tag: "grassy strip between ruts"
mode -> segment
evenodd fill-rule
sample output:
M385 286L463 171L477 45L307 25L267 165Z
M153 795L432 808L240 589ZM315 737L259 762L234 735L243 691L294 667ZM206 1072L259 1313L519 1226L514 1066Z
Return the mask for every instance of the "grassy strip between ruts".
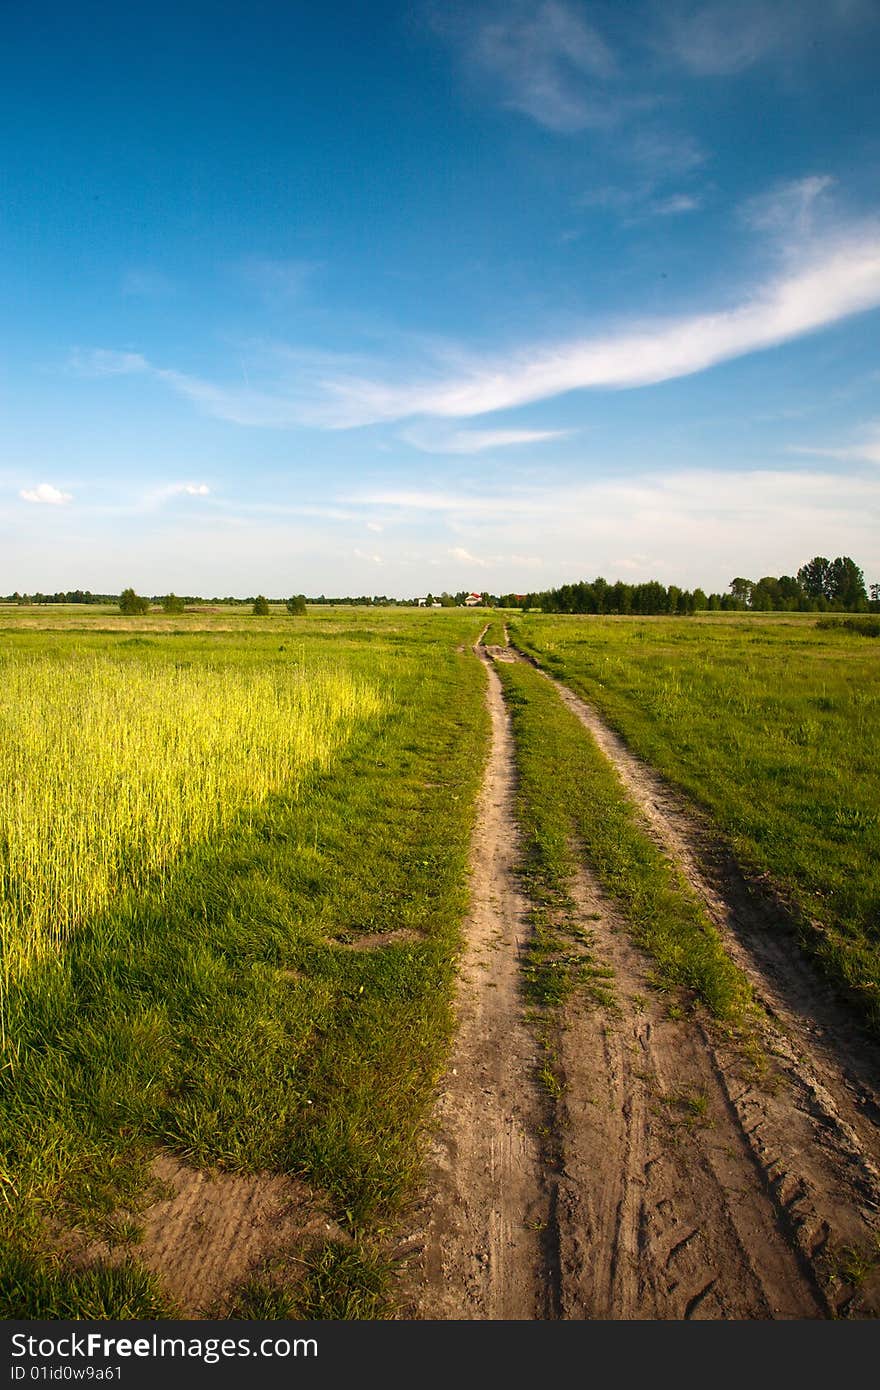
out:
M277 795L214 843L187 854L163 889L127 897L78 932L59 961L33 973L10 1002L18 1059L2 1076L0 1126L5 1204L0 1205L0 1314L7 1317L158 1317L177 1311L158 1280L137 1262L138 1214L150 1197L149 1161L163 1147L201 1168L293 1174L306 1181L342 1224L349 1240L311 1251L295 1271L277 1263L240 1295L241 1316L376 1317L383 1313L387 1282L381 1251L383 1229L419 1173L422 1126L450 1034L454 962L467 895L467 864L474 802L487 741L483 671L470 654L457 654L451 640L406 656L407 668L396 668L397 697L326 771L314 773L292 797ZM120 1259L76 1268L59 1255L58 1233L76 1229L114 1245Z
M540 901L563 900L575 863L572 845L579 845L602 886L621 908L635 940L655 958L659 983L685 987L718 1019L738 1026L746 1023L750 1002L749 983L726 954L718 933L684 879L643 829L614 772L588 732L562 704L550 681L523 663L498 667L512 716L519 778L519 814L525 837L527 872ZM548 999L548 965L539 943L530 987ZM555 974L571 970L571 964L549 968ZM575 981L570 972L564 990Z

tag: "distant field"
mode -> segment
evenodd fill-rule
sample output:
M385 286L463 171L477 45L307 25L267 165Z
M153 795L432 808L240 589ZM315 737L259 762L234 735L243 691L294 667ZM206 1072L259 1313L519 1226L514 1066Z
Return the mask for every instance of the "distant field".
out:
M636 751L705 807L742 862L755 872L768 874L802 917L806 942L833 976L854 991L876 1024L880 1024L880 659L877 644L845 629L817 629L814 617L779 615L676 620L530 616L512 622L512 638L601 711Z
M4 1068L0 1076L0 1303L5 1316L148 1316L174 1310L160 1284L135 1261L80 1271L58 1256L59 1233L75 1230L108 1241L118 1255L137 1248L139 1211L149 1196L148 1162L159 1147L199 1166L298 1174L323 1196L355 1244L329 1244L316 1263L316 1288L297 1278L300 1306L258 1289L247 1306L252 1315L376 1316L381 1305L371 1233L395 1208L419 1169L418 1137L451 1024L453 966L467 894L469 836L487 736L483 672L468 649L483 623L474 613L325 610L300 618L235 613L127 620L109 611L0 611L0 910L4 940Z

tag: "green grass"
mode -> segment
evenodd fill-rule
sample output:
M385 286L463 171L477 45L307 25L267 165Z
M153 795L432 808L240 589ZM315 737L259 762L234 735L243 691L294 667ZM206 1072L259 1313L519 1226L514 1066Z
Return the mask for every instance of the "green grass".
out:
M815 626L819 629L841 631L868 637L880 637L880 616L864 615L856 615L848 617L827 617L819 619Z
M709 812L719 832L748 872L771 879L801 925L802 940L828 974L854 998L870 1025L880 1029L880 661L878 644L857 641L838 627L818 629L813 618L739 616L675 621L667 620L527 617L516 624L513 639L597 708L638 753Z
M529 885L542 906L555 898L564 908L566 887L574 871L577 853L582 853L601 884L620 909L636 941L654 957L660 982L685 988L717 1018L741 1025L746 1021L750 999L749 985L724 951L719 935L681 875L649 838L614 771L583 725L564 707L555 689L542 675L523 663L498 667L512 715L519 779L519 816L525 835ZM533 975L541 993L547 995L547 961L541 946ZM564 980L572 964L565 962L550 972Z
M373 1248L356 1241L349 1244L331 1240L314 1251L304 1262L301 1269L293 1272L281 1261L278 1266L251 1280L242 1288L229 1316L249 1320L376 1320L390 1317L394 1310L388 1287L394 1266Z
M16 1248L8 1252L0 1265L0 1319L72 1320L81 1319L97 1320L137 1318L155 1319L175 1316L176 1308L162 1295L156 1278L132 1261L115 1268L100 1265L86 1270L70 1270L60 1260L46 1259L42 1261Z
M340 611L299 637L296 619L271 618L272 636L219 631L167 635L133 646L130 628L115 636L87 628L62 632L0 633L0 662L5 644L66 666L98 652L124 663L265 667L288 659L291 643L300 663L333 661L382 688L384 708L358 728L330 762L246 811L218 839L189 848L152 883L121 893L104 911L81 923L56 960L43 961L9 996L13 1062L0 1075L1 1276L12 1304L31 1317L78 1316L160 1317L161 1288L135 1266L84 1275L58 1260L54 1231L73 1226L126 1246L119 1212L137 1213L149 1198L148 1163L160 1147L202 1166L296 1174L311 1184L356 1239L361 1262L335 1255L311 1280L310 1315L351 1316L378 1304L382 1230L419 1176L424 1120L449 1039L455 961L466 903L469 836L488 731L482 669L468 649L480 627L473 614L356 614ZM363 936L389 938L368 950L350 948Z

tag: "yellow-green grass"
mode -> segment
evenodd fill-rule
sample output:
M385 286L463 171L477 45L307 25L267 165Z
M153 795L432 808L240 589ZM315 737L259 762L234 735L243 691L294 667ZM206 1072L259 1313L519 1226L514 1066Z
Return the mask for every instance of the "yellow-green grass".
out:
M483 671L468 649L480 629L476 615L337 613L302 634L295 619L267 619L262 635L205 631L188 637L113 637L95 628L71 633L8 634L0 645L17 664L28 655L73 678L103 662L117 665L120 690L147 677L161 688L183 670L213 692L218 680L243 690L320 682L328 674L372 695L327 754L256 799L249 792L220 828L187 843L92 912L11 985L7 1002L14 1063L0 1074L0 1307L6 1316L157 1316L175 1309L156 1279L143 1275L134 1247L127 1246L150 1189L150 1157L165 1147L195 1165L296 1174L309 1182L356 1239L354 1254L342 1247L309 1255L316 1276L286 1286L276 1267L263 1305L301 1316L367 1315L381 1311L382 1230L418 1176L424 1122L451 1028L451 998L461 922L467 900L468 843L487 735ZM58 1255L58 1232L76 1225L135 1252L122 1269L100 1268L87 1277Z
M800 925L802 940L875 1028L880 1026L880 720L880 649L842 630L817 628L814 618L735 615L718 620L616 619L530 616L515 623L514 639L547 669L596 706L633 749L709 811L717 830L749 872L770 878Z
M8 658L0 664L0 824L4 841L0 865L0 931L3 953L3 998L23 970L58 950L80 923L104 910L123 890L161 884L185 851L220 835L245 808L258 808L269 794L285 788L294 793L310 767L326 767L360 721L376 718L384 701L375 684L330 666L305 669L293 660L267 669L121 662L108 655L62 662L40 655Z

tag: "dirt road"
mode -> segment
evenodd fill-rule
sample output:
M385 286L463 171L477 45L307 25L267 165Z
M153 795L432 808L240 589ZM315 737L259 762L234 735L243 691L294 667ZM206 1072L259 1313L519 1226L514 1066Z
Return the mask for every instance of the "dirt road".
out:
M595 956L613 971L615 1009L569 1002L552 1027L562 1093L554 1100L536 1082L540 1046L524 1017L517 972L529 909L517 879L514 754L510 724L491 659L517 659L511 648L484 650L494 739L474 839L472 904L462 965L457 1044L440 1096L427 1189L410 1227L414 1253L403 1280L403 1316L427 1318L806 1318L874 1315L880 1306L877 1266L880 1198L876 1053L798 959L792 941L760 918L762 909L728 865L723 867L699 824L577 697L556 682L561 697L596 737L657 840L685 872L751 980L766 1012L763 1040L767 1063L762 1075L708 1020L674 1016L650 984L651 966L584 865L572 889Z

